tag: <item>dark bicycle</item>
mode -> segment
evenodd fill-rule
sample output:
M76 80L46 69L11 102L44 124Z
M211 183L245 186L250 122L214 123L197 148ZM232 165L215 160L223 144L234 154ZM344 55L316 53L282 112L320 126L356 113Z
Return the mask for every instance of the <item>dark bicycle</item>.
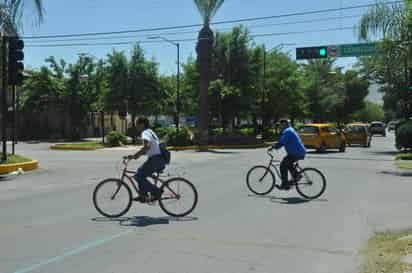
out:
M96 209L99 213L106 217L113 218L121 217L128 212L133 202L136 198L133 198L131 188L125 181L132 185L138 196L139 192L137 184L133 177L135 171L128 170L128 164L130 160L124 159L122 162L124 166L120 179L114 178L105 179L96 186L93 195L93 202ZM184 178L176 177L164 180L160 177L162 172L158 172L149 178L154 185L159 186L162 194L158 201L161 208L166 214L175 217L184 217L191 213L196 207L198 199L198 194L196 188L191 182ZM154 204L153 201L148 204Z
M265 195L271 192L275 187L280 190L280 184L276 184L276 178L271 169L274 169L278 178L282 178L279 169L280 161L274 159L274 155L269 151L268 152L270 159L268 166L259 165L253 167L248 171L246 179L247 186L252 193L259 195ZM320 171L314 168L301 168L297 161L294 165L295 171L295 175L290 182L292 187L294 186L299 194L306 199L315 199L321 196L325 192L326 186L326 178Z

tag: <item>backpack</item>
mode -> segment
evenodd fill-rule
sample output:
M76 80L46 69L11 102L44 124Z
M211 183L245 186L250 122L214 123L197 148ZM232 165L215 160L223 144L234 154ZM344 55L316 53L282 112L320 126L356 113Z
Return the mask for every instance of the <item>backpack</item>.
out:
M171 154L167 147L165 143L160 143L160 141L157 136L150 132L152 134L153 138L157 139L159 141L159 145L160 154L163 159L164 160L166 165L170 164L171 158Z
M169 150L168 151L165 143L160 143L159 146L159 150L160 148L161 155L164 160L166 165L170 163L171 158L171 154Z

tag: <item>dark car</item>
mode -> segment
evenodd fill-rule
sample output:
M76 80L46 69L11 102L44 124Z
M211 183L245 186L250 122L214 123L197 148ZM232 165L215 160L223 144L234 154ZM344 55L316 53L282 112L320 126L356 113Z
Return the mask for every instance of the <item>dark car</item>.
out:
M370 125L369 130L372 135L379 135L386 136L386 125L382 122L371 122Z

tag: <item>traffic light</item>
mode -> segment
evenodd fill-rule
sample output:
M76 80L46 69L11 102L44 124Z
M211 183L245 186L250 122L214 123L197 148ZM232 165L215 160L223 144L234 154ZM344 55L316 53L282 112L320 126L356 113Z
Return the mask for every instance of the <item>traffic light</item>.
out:
M302 59L315 59L328 58L328 48L325 46L320 46L316 47L312 47L296 48L296 58L297 60Z
M8 81L10 85L20 85L23 81L23 77L24 63L23 65L24 55L23 51L24 47L24 43L23 40L19 39L16 37L13 37L9 38L9 47L8 70Z

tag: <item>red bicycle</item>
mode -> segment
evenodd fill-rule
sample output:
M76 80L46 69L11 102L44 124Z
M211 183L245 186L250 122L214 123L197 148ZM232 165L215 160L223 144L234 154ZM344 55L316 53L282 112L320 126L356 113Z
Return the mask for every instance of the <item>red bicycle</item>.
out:
M124 166L120 179L114 178L105 179L96 186L93 193L93 202L97 211L105 217L114 218L120 217L127 213L131 207L132 203L136 198L133 198L132 191L127 182L130 183L139 197L139 189L133 176L135 171L128 170L128 163L131 161L124 159L122 162ZM165 180L161 178L161 171L148 178L155 185L161 188L162 193L161 197L158 201L161 208L166 214L175 217L184 217L191 213L196 207L198 199L198 194L194 185L186 179L181 177L176 177ZM153 204L156 202L152 202L148 204Z

